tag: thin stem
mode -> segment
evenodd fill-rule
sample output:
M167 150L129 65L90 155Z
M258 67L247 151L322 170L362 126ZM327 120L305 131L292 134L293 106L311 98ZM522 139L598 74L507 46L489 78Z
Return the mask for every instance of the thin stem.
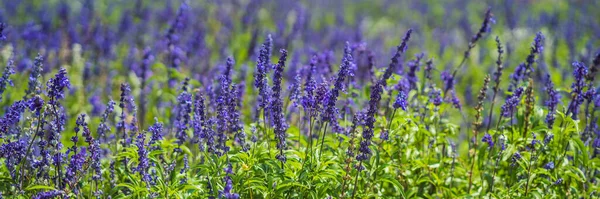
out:
M466 54L465 55L462 60L458 66L453 72L451 78L452 79L454 79L456 76L456 72L457 74L458 70L460 70L466 61L468 57L468 53L464 53ZM449 87L445 88L444 92L444 96L446 96L447 92L449 91ZM467 51L468 52L473 48L470 45Z
M492 96L492 100L491 105L489 111L488 120L487 129L486 131L487 133L490 129L492 121L492 117L493 109L495 104L495 100L497 92L495 91L494 91Z
M355 176L354 188L352 194L352 198L354 199L355 197L356 192L357 188L357 184L359 175L361 171L359 170L362 166L362 161L359 161L359 163L356 175Z
M454 173L455 165L454 166L456 159L456 154L457 153L453 152L454 153L451 167L450 180L449 190L453 190L452 189L454 183L453 182Z
M56 165L55 166L57 178L57 182L56 184L60 187L58 188L62 189L62 167L58 162L54 164ZM54 116L55 116L55 119L59 118L58 112L55 104L51 104ZM57 130L59 130L61 129L60 122L56 123L58 124ZM55 101L55 99L53 96L50 101ZM59 150L58 153L61 153Z
M373 182L374 184L377 178L377 168L379 164L380 160L380 155L379 151L383 151L383 147L382 145L384 141L385 140L381 140L381 142L376 146L378 146L377 157L376 161L373 167ZM387 130L386 128L388 135L389 135L391 131L390 130L391 124L394 118L397 109L394 109L391 116L389 122L388 120Z
M500 130L499 129L499 127L503 117L501 113L500 116L498 119L498 121L496 127L496 131Z
M308 156L310 151L311 153L312 151L312 137L313 121L312 116L310 116L309 121L309 130L308 143L309 145L306 152L305 153L305 157L302 166L303 169L304 167L304 165L309 157L313 158L311 157L313 156Z
M535 156L535 154L537 151L535 150L535 146L536 145L532 146L532 150L533 150L531 157L529 161L528 170L528 175L526 185L525 193L525 197L527 197L529 189L528 190L531 174L531 167L533 167L532 162Z
M475 138L476 138L474 145L473 143L473 150L472 161L469 173L469 182L467 194L468 192L469 194L472 186L472 177L473 173L474 165L476 161L477 155L476 157L477 147L477 138L475 134Z
M345 191L347 183L347 178L350 178L351 166L352 160L352 156L347 156L345 169L347 173L346 172L346 176L343 179L342 188L340 194L341 192L340 198L344 198L345 196ZM350 132L350 134L351 138L349 142L349 146L348 150L351 151L353 151L353 146L355 129L354 126Z
M376 157L376 161L374 165L373 166L373 184L375 184L377 177L377 168L379 164L381 158L380 157L380 151L383 151L383 146L382 148L383 141L381 141L378 145L378 149Z
M20 168L20 190L22 190L24 174L24 165L27 160L27 156L30 154L33 143L37 137L40 127L43 122L42 123L41 118L42 114L40 112L38 116L38 121L35 133L34 132L34 136L31 140L28 146L27 151L25 155L21 161L19 168Z
M319 152L321 156L323 152L321 151L323 151L324 141L327 130L328 122L325 122L325 123L322 136L320 149Z
M271 147L271 142L270 138L268 134L268 128L267 123L268 123L266 119L266 109L263 109L263 133L265 134L263 134L267 140L269 151L270 153Z

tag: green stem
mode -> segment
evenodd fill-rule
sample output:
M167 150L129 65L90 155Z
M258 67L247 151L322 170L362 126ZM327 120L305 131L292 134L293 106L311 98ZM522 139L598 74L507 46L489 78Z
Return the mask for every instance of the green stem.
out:
M529 161L528 170L528 175L526 185L525 193L525 197L527 197L529 189L528 190L531 174L531 167L533 167L532 162L535 156L536 151L535 150L535 145L531 147L533 151Z
M359 175L361 171L357 169L357 172L355 176L354 188L352 194L352 198L354 199L355 197L356 192L357 188L357 184L359 176ZM359 167L360 169L362 165L362 161L359 161L358 169Z
M309 133L308 142L309 146L306 152L305 153L305 157L303 161L302 168L304 168L304 166L308 158L311 157L312 159L312 156L309 156L309 153L312 152L312 136L313 120L311 116L309 119Z
M21 161L19 168L20 168L20 189L21 191L23 187L24 169L24 165L27 160L27 156L30 154L33 143L37 137L40 127L43 122L42 123L41 118L42 114L40 112L37 119L38 123L37 124L36 130L34 133L34 135L30 142L28 146L27 151L25 155Z
M323 151L324 141L327 130L328 122L325 122L325 123L322 136L320 149L319 152L321 156L323 152L321 151Z

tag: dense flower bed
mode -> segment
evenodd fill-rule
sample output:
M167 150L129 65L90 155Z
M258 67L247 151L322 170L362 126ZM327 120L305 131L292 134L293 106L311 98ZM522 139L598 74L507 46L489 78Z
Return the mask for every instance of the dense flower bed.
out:
M597 3L568 5L558 0L554 8L525 2L491 4L488 9L467 1L450 2L426 1L407 2L357 1L348 2L244 1L219 2L72 1L5 1L0 9L0 60L5 64L0 81L0 198L397 198L530 197L585 198L599 197L600 139L599 119L600 95L596 78L600 65ZM572 26L572 20L580 21L585 27Z

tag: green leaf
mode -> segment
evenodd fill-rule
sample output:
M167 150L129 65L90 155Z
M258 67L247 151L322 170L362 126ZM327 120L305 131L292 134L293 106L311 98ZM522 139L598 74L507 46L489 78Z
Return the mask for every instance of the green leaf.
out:
M54 187L45 185L34 185L30 186L25 189L26 191L39 190L57 190Z

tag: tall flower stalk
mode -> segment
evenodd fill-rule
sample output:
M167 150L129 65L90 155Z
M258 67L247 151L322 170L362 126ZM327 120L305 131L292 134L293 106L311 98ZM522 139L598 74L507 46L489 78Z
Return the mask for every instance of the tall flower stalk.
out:
M549 129L552 129L554 124L555 116L557 110L557 106L560 102L560 94L555 90L554 85L550 77L550 75L547 75L546 82L545 90L546 90L548 97L547 102L546 100L545 104L548 108L548 112L545 121L546 122Z
M281 56L275 68L273 78L273 83L271 101L270 107L273 118L274 130L275 137L277 140L277 149L279 149L279 154L275 157L281 162L281 166L283 170L283 168L286 161L286 157L283 150L287 147L286 139L288 126L286 122L283 108L283 104L281 96L281 82L286 61L287 57L287 52L284 48L280 50Z
M534 105L535 101L533 87L533 81L530 77L529 79L529 83L526 92L526 98L525 103L526 101L526 106L524 118L523 137L525 137L529 131L530 129L530 124L531 120L530 116L532 115L534 109Z
M6 89L7 85L8 85L12 86L13 84L12 80L10 79L10 75L15 74L14 67L14 63L12 59L9 59L0 79L0 100L2 100L2 95Z
M152 54L151 50L149 47L145 48L143 52L143 56L140 65L140 91L139 100L140 106L139 104L140 110L140 128L143 129L145 128L146 113L147 93L148 76L150 72L151 74L150 68L152 63L154 59L154 57Z
M258 103L257 115L260 115L262 109L264 137L267 136L268 128L267 116L267 112L270 101L270 89L268 86L268 80L266 79L269 69L271 66L271 61L270 61L272 45L273 41L271 35L269 34L262 45L259 54L256 65L256 70L254 74L254 85L258 90L257 103ZM259 123L260 125L260 118Z
M450 79L454 79L455 78L458 71L461 70L466 61L470 56L470 52L475 46L478 41L482 38L484 34L490 32L491 30L491 25L496 22L495 21L493 17L493 15L491 11L491 8L488 8L485 13L483 21L481 26L478 32L473 36L469 42L467 50L464 53L463 59L462 60L457 67L453 71ZM449 91L447 87L444 91L444 96Z
M481 121L480 121L484 103L487 94L488 86L490 79L489 75L487 75L484 80L484 82L483 86L479 92L478 98L478 103L475 108L476 113L475 117L475 121L473 123L473 140L477 140L478 134L478 129L481 125ZM474 165L476 161L476 157L478 144L476 141L471 144L469 149L475 151L471 154L473 154L471 158L471 167L468 174L469 176L469 183L467 191L469 194L472 186L472 178Z
M396 52L391 59L391 63L389 64L380 80L375 83L371 88L370 100L369 100L367 112L365 116L365 124L363 128L362 135L358 151L356 158L359 162L358 167L357 165L358 170L355 177L354 188L352 196L353 198L357 190L356 184L357 186L358 179L360 172L363 168L362 163L370 158L372 152L369 147L372 139L374 135L375 123L375 116L378 110L379 101L381 100L381 94L383 90L383 86L386 85L386 81L391 77L392 73L399 62L400 57L404 54L407 49L407 44L410 38L413 29L409 29L406 33L401 44L397 48Z
M336 107L336 103L340 92L343 88L345 79L349 74L349 70L353 62L352 51L349 42L346 42L344 52L344 56L336 79L334 83L334 87L331 89L325 98L324 107L324 111L321 116L324 127L322 136L321 141L320 153L322 153L324 142L325 137L327 130L327 124L331 124L332 127L337 124L338 110Z
M502 56L504 52L503 48L498 36L497 35L496 40L498 56L496 62L496 70L494 73L494 82L493 93L491 99L491 103L489 111L487 129L488 132L492 123L492 117L495 103L495 99L497 94L499 91L500 81L502 76L503 66L502 60Z

